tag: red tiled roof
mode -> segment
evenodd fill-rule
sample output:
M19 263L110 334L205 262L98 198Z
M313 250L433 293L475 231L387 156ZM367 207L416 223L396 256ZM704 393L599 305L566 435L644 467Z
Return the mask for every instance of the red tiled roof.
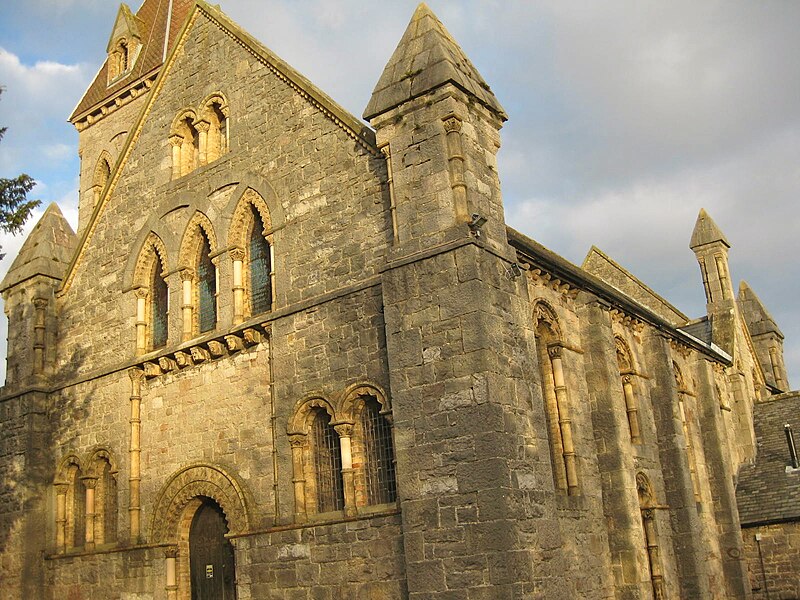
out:
M168 52L174 44L191 6L194 4L193 0L144 0L136 15L139 21L141 38L143 46L131 72L126 76L111 86L107 86L107 78L108 60L105 61L71 116L69 120L73 122L79 116L96 106L162 65L164 56L164 46L170 4L173 10L169 21L169 31Z

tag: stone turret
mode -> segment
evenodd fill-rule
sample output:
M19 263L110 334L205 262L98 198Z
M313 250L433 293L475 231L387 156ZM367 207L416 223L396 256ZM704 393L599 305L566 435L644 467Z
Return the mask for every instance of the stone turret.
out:
M47 375L55 357L55 334L56 330L55 293L59 286L73 254L77 241L75 234L57 206L54 202L47 209L26 240L0 286L8 319L8 345L6 390L28 387L41 382Z
M780 392L790 391L784 360L783 342L784 336L777 324L758 297L745 281L741 281L737 301L739 308L747 326L768 385Z
M690 241L690 248L694 251L700 267L707 303L707 313L711 322L713 342L733 356L735 340L735 295L729 272L728 251L730 243L717 225L704 209L701 208Z
M499 130L508 116L480 74L432 11L423 3L418 6L401 40L379 79L363 115L376 129L377 142L388 158L392 192L395 241L418 250L471 233L499 247L506 244L505 226L496 165L496 153L499 148Z

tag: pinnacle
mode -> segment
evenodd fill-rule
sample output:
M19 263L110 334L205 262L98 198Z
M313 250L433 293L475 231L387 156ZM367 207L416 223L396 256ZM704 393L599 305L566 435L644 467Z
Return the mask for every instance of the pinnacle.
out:
M717 225L704 209L701 208L692 234L689 247L693 250L701 246L717 242L723 243L726 247L730 248L730 245L725 236Z
M446 84L451 83L473 97L503 120L507 120L507 115L488 85L451 35L429 7L423 2L418 5L405 32L376 85L371 98L364 112L364 118L369 120L378 115Z

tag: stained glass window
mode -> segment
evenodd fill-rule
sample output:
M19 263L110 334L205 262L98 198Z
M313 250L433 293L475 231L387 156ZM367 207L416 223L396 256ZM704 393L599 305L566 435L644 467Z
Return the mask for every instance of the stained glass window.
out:
M199 327L201 333L212 330L216 327L216 277L215 268L210 257L210 245L205 235L201 234L202 244L197 272L198 277L199 307Z

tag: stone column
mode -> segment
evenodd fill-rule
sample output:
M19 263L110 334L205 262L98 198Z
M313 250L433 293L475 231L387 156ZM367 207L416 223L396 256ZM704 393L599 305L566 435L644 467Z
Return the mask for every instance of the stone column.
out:
M638 403L633 388L631 375L624 375L622 378L625 403L631 439L631 443L636 444L641 444L639 419L638 418Z
M132 368L128 371L131 381L131 385L130 450L129 504L130 524L130 542L134 544L139 542L141 534L140 518L141 514L140 499L140 484L141 476L140 472L141 436L141 388L144 377L143 370L136 368Z
M33 344L34 356L34 374L40 374L44 372L45 356L46 314L46 308L48 304L48 300L44 298L35 298L33 302L35 308L34 331L34 340Z
M269 277L270 275L271 306L271 310L275 310L276 300L275 271L275 257L273 239L272 235L268 235L266 239L269 245L270 259L270 270Z
M199 154L199 164L203 165L207 164L208 148L208 133L210 126L210 122L203 120L199 120L193 124L198 133L199 141L198 140Z
M304 454L307 443L307 435L303 434L291 434L289 438L291 448L293 473L293 481L295 501L295 520L298 522L306 522L307 516L305 486Z
M398 242L398 234L397 215L395 194L393 178L393 171L390 144L388 143L380 149L385 159L387 168L387 184L389 192L390 205L389 208L394 244Z
M97 477L85 476L81 478L85 491L85 549L89 551L93 550L95 546L95 492L97 481Z
M443 119L444 128L446 132L448 167L451 186L453 193L456 218L459 221L469 221L469 214L467 202L467 191L464 179L464 160L460 130L462 126L462 120L453 113Z
M552 345L548 349L553 372L554 386L558 415L559 428L561 433L563 452L564 456L568 495L577 495L578 483L575 452L571 426L571 420L567 390L563 371L562 356L562 345Z
M172 147L172 179L177 179L182 175L181 162L183 137L179 135L170 135L169 140Z
M245 251L240 248L235 248L230 250L229 254L233 262L233 299L234 309L233 324L238 325L244 321L245 308L244 305L244 290L243 263L245 256Z
M66 498L69 486L63 483L55 485L56 491L56 553L64 553L66 550Z
M172 547L165 550L165 588L168 600L177 600L178 585L177 584L177 565L178 547Z
M334 428L339 435L340 441L343 483L344 487L345 513L346 516L356 516L354 473L352 465L352 459L351 442L353 427L353 423L341 423L334 426Z
M183 292L182 297L182 305L183 323L182 340L187 341L193 339L193 310L194 306L193 299L193 292L194 270L187 268L180 271Z
M642 509L642 518L651 576L651 580L653 589L654 600L664 600L665 596L662 570L660 560L657 534L655 528L655 510L651 508Z
M147 307L146 303L149 295L149 290L145 288L139 288L135 290L136 304L136 352L137 356L144 355L147 351L147 328L146 311Z

